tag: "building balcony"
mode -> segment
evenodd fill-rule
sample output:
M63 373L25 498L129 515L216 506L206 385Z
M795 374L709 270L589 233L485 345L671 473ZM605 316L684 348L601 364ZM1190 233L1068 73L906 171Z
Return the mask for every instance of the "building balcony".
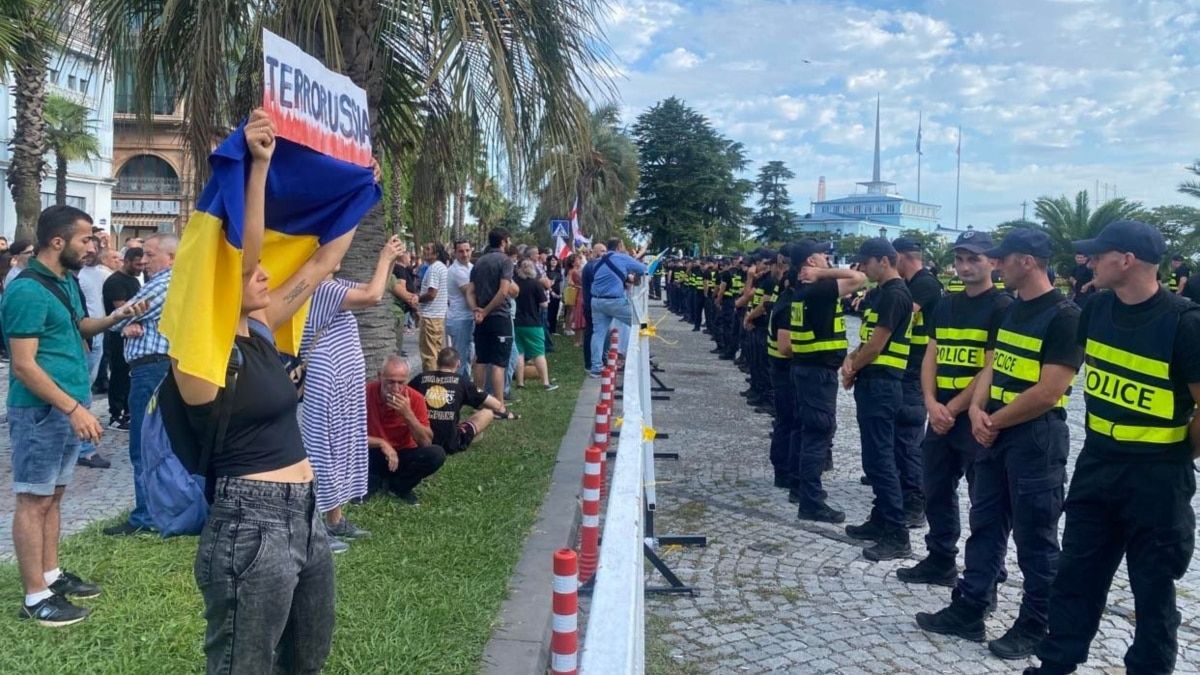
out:
M119 177L112 192L122 194L153 195L179 195L181 191L180 181L176 178L148 177L143 178L137 177Z
M167 96L152 96L150 100L151 112L154 117L166 117L174 119L181 119L181 115L177 113L177 106L174 98ZM136 118L137 100L133 94L119 94L114 97L114 115L116 119L125 120L131 120Z

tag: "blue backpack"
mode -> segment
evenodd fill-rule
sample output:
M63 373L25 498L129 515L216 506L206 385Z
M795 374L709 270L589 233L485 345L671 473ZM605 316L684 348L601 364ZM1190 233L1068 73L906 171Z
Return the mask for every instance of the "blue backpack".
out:
M180 394L172 372L168 373L149 401L141 431L142 470L140 478L145 489L146 504L152 524L164 538L181 535L198 535L207 520L212 491L210 458L214 449L222 446L231 415L238 374L242 361L241 351L235 343L227 370L225 387L221 389L213 403L212 419L205 429L213 432L206 438L198 438L188 419L186 406Z

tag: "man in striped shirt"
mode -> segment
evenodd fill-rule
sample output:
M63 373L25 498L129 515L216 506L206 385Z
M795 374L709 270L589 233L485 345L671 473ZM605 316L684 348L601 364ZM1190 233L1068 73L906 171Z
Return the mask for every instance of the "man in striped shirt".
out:
M118 323L111 330L118 331L124 338L124 356L130 367L130 382L129 404L131 417L129 453L134 476L135 506L126 522L104 529L106 535L130 535L150 531L151 523L146 505L145 488L140 479L142 463L141 450L141 429L145 416L146 407L155 389L168 372L170 365L168 354L169 341L158 331L179 239L173 234L159 233L146 238L144 244L145 270L148 280L130 302L147 301L147 311L135 320L126 320Z

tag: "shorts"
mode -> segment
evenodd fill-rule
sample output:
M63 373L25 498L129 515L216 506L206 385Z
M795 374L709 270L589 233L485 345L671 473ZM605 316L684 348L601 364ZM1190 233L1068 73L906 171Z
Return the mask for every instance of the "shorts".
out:
M12 452L13 492L20 494L30 494L40 496L52 496L56 488L70 483L79 453L80 441L72 428L67 415L48 405L32 407L8 407L8 416Z
M540 326L516 326L515 331L515 341L519 352L527 359L533 359L545 355L545 329Z
M506 368L509 362L513 343L511 318L505 314L492 314L475 326L474 337L477 364Z
M461 452L466 450L473 441L477 433L475 426L469 422L460 422L457 427L457 444L451 453Z

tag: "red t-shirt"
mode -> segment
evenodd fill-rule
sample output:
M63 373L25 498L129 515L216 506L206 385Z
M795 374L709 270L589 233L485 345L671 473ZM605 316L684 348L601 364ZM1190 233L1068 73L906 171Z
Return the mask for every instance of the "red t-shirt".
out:
M366 391L368 420L368 435L386 440L396 451L416 448L417 444L407 423L402 415L387 405L384 399L380 382L376 380L368 383ZM424 426L430 426L428 410L423 394L406 385L403 392L408 396L414 416Z

